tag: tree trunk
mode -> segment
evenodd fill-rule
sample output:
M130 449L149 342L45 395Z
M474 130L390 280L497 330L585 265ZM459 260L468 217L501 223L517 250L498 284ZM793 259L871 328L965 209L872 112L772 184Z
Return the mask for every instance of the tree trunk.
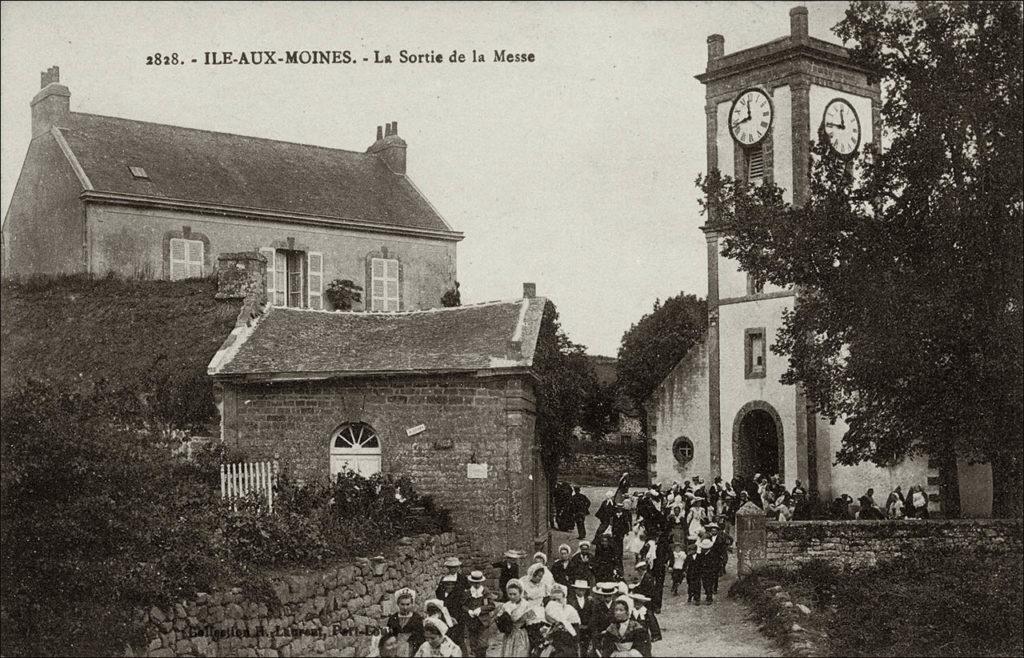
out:
M961 504L959 490L958 468L956 454L951 448L940 459L939 471L943 516L947 518L957 518L961 516Z
M1024 498L1021 462L1018 456L1012 454L1008 455L1004 453L996 456L991 462L993 499L992 503L992 518L1021 518L1024 511Z

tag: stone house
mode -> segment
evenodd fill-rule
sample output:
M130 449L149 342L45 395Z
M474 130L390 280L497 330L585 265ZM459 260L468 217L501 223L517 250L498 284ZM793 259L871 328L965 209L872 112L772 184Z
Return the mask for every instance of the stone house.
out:
M243 449L250 459L278 459L283 467L302 479L329 478L347 467L367 475L380 471L411 476L418 489L451 510L456 529L472 538L477 555L496 556L511 547L543 551L549 549L548 494L535 427L534 358L546 299L534 297L532 284L527 284L522 299L419 311L391 313L348 313L272 307L249 318L243 313L238 326L207 368L221 390L222 438L225 444Z
M987 516L992 508L990 467L960 462L953 477L944 483L935 464L918 457L885 469L866 463L848 466L835 463L847 425L842 417L833 425L810 408L801 388L779 383L788 362L768 348L796 301L797 291L770 285L758 286L736 261L721 255L726 229L712 217L702 229L707 243L709 333L674 368L648 400L648 429L655 444L648 462L653 479L669 482L698 475L705 477L779 473L790 488L798 478L812 494L827 500L844 493L856 498L872 487L883 502L894 486L926 485L934 508L938 510L942 486L958 486L963 515ZM809 36L807 7L792 8L790 35L726 55L723 35L709 35L706 70L695 77L706 86L707 168L755 186L769 180L782 188L785 201L799 205L808 199L810 143L823 133L833 110L850 129L846 142L832 148L857 148L879 139L881 94L878 81L852 59L845 48Z
M456 279L456 245L464 236L450 227L406 174L407 143L398 135L397 121L377 130L377 138L364 153L70 111L69 87L60 84L57 66L42 74L42 88L32 100L32 138L2 229L2 270L5 276L81 272L147 278L179 279L213 275L219 253L258 251L266 255L272 275L266 280L270 302L276 306L326 308L324 289L335 279L350 280L364 289L361 310L399 311L437 307Z

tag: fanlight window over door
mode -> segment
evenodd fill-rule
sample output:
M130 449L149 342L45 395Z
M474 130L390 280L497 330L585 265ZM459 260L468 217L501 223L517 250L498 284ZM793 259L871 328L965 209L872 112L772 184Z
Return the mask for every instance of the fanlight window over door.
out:
M343 426L336 431L332 437L330 445L330 472L332 480L347 467L349 469L367 477L381 471L381 447L380 440L375 430L369 425L365 423L350 423Z

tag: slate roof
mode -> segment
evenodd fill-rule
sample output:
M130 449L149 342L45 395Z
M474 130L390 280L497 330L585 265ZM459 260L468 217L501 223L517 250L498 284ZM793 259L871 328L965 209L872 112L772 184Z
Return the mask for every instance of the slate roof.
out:
M57 128L95 190L141 197L287 213L408 228L445 231L457 236L406 176L392 173L380 158L371 154L75 112L70 112ZM144 167L149 180L133 177L128 166Z
M247 376L258 379L317 379L330 376L351 376L365 374L490 371L524 368L532 366L545 298L524 298L516 300L401 313L328 312L274 307L265 313L247 333L233 342L229 340L211 362L208 371L213 376Z

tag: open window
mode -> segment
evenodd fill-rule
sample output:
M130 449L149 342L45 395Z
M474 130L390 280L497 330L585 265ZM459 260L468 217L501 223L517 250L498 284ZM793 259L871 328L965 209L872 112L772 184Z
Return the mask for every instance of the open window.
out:
M322 309L324 259L322 253L268 248L261 248L261 252L267 260L267 269L266 274L268 299L272 305L300 308Z

